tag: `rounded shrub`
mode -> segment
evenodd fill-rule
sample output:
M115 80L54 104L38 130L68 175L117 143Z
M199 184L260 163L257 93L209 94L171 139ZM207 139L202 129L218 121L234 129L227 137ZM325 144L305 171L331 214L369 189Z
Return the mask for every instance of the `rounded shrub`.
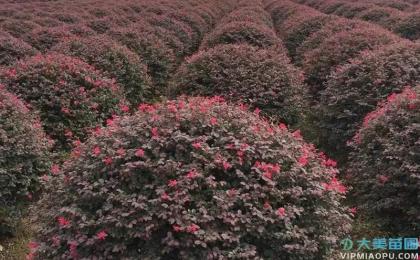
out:
M399 11L392 8L380 7L373 7L368 9L363 12L359 13L356 17L360 19L378 24L386 28L390 29L394 28L397 23L402 19L403 15L403 13L399 12Z
M64 163L61 174L49 181L47 185L51 190L40 202L38 207L40 228L37 233L39 247L35 253L40 259L66 258L70 257L108 259L114 258L131 259L273 259L280 255L290 259L321 259L329 254L335 243L349 228L348 210L340 204L346 189L337 179L333 161L327 159L299 137L296 133L292 134L283 126L272 125L257 115L244 109L226 104L218 97L209 99L205 98L180 99L156 105L142 105L136 114L115 121L114 125L102 131L77 148L77 156Z
M72 140L79 139L83 140L93 128L102 123L114 114L118 112L125 101L123 93L113 79L106 78L98 71L91 66L77 59L59 54L50 54L43 56L39 55L17 63L14 67L2 71L0 77L6 88L20 97L33 107L39 111L43 126L47 134L56 140L56 149L68 148Z
M151 76L157 86L161 87L165 86L167 79L168 81L169 76L173 70L176 63L176 57L171 49L169 48L167 44L160 39L153 33L148 30L138 30L133 26L132 27L111 29L110 36L127 46L130 49L141 57L148 67Z
M221 23L242 22L248 22L257 23L258 25L265 26L272 28L273 28L273 23L271 18L268 14L261 6L256 5L254 6L249 6L243 7L231 12L228 16L224 17Z
M371 26L363 29L355 29L338 33L323 41L318 48L311 51L305 54L302 68L307 77L307 81L311 87L311 96L315 99L319 99L319 91L323 89L323 85L327 78L327 77L333 70L337 66L344 63L350 59L356 57L362 50L370 50L382 45L398 42L400 38L390 32L376 27Z
M6 91L4 87L0 84L0 239L9 235L13 235L14 227L17 223L24 205L29 201L32 196L39 189L38 178L43 172L48 171L48 151L50 145L44 133L38 120L17 97Z
M303 78L301 73L291 65L288 58L272 51L257 48L247 45L220 45L207 51L203 51L191 57L182 65L174 76L170 89L170 95L182 94L206 96L219 95L236 102L244 102L249 104L254 108L260 108L265 115L283 120L290 124L294 124L298 119L304 107L305 89L302 84Z
M320 106L317 110L317 124L321 129L320 133L322 146L332 154L346 155L347 151L346 142L353 136L360 125L364 116L375 108L379 101L384 99L393 92L400 92L405 86L420 84L420 44L411 43L407 41L390 45L375 51L366 51L348 63L339 67L330 76L320 97Z
M59 43L72 36L72 34L68 31L66 27L59 27L47 28L43 27L38 29L34 29L25 36L24 35L24 40L32 46L44 53L51 49L55 45Z
M35 55L37 52L35 49L23 41L14 37L7 33L2 32L0 35L0 65L5 66L11 65L17 61L26 57Z
M96 37L78 38L72 38L60 44L56 45L53 49L66 55L76 57L101 70L111 77L116 79L119 84L124 88L126 95L130 102L134 105L150 100L154 97L152 87L151 80L148 74L147 67L143 62L138 55L131 51L126 47L121 45L117 42L112 41L109 37L103 36L94 36Z
M404 18L395 26L394 31L395 32L405 38L412 40L416 40L420 39L420 11L412 14L408 15Z
M288 30L283 31L283 41L286 48L287 48L292 59L295 59L297 54L297 50L305 41L309 37L314 33L322 29L322 28L326 23L330 22L336 18L333 16L328 16L320 14L319 15L315 15L307 17L298 17L301 19L297 20L288 22L291 24Z
M323 25L322 25L321 29L314 32L306 38L300 46L296 50L296 54L295 61L298 65L302 65L303 60L305 54L309 52L318 48L322 43L325 40L340 32L349 31L358 28L360 29L365 28L368 26L366 22L359 21L346 19L335 16L328 16L331 18Z
M7 19L7 20L1 23L1 28L5 31L9 33L13 36L17 38L21 39L23 35L25 35L33 30L41 28L40 27L40 26L34 22L21 20L17 19Z
M351 166L348 170L348 178L353 186L353 193L361 213L374 219L379 229L386 231L399 236L416 236L420 230L419 220L420 208L419 198L420 190L420 163L419 143L420 133L419 129L420 121L420 86L413 88L406 88L402 93L390 95L384 103L380 105L377 109L366 116L362 126L355 136L352 145L354 149L350 157Z
M283 51L282 41L277 37L276 33L270 28L266 26L259 25L255 23L249 22L233 22L231 23L224 24L218 27L209 34L204 39L201 47L202 49L211 48L217 45L224 44L248 44L256 47L268 49L269 48L278 49L278 51Z

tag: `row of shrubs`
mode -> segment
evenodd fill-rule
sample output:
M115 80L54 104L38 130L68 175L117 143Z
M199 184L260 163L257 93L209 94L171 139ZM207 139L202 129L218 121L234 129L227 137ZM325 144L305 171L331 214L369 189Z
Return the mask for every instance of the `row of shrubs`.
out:
M328 14L332 14L352 19L354 18L363 20L377 24L394 32L402 37L412 40L416 40L420 38L420 12L418 8L412 7L416 11L404 10L397 10L404 8L410 8L407 3L399 1L395 4L390 6L378 6L377 4L369 3L362 1L355 2L338 0L324 0L320 1L306 0L295 0L295 2L308 5L319 10L324 13ZM401 7L397 4L401 2ZM397 9L393 6L397 5Z
M183 28L191 34L185 36L197 35L182 43L190 45L190 52L197 48L206 31L210 29L217 18L230 10L232 3L217 1L199 4L194 2L187 5L180 1L178 9L168 8L176 3L172 1L166 4L148 2L143 13L151 13L125 28L121 27L109 28L108 35L97 32L87 35L73 35L61 27L41 28L46 34L36 30L30 31L25 35L33 35L34 42L25 36L20 39L4 31L0 36L0 82L5 89L25 102L30 114L35 113L40 120L39 124L49 139L50 165L54 161L58 164L74 146L82 142L104 125L111 125L117 116L129 113L137 108L139 103L156 101L167 91L163 89L170 72L174 70L182 55L177 56L175 51L166 40L177 36L165 34L172 30L169 26L179 26L183 22ZM0 235L13 233L13 226L19 218L15 217L21 214L21 206L29 201L28 196L36 196L36 189L41 172L32 160L36 161L38 157L28 154L27 166L18 153L27 156L21 151L34 150L29 142L33 135L40 135L35 131L22 138L18 135L23 134L12 128L15 120L25 120L11 117L5 112L0 120L12 120L6 124L2 124L0 128L2 149L4 144L5 153L1 155L1 179L0 188L5 192L1 194ZM43 173L47 176L54 174L55 170L43 169ZM7 150L16 150L16 154L7 155ZM13 138L22 139L22 143L16 142ZM30 128L32 122L28 122L25 129ZM20 176L13 178L20 168ZM19 165L15 160L22 161ZM96 5L92 2L90 8ZM36 141L31 145L38 145ZM176 34L183 35L181 31ZM53 11L59 12L60 8Z
M114 109L105 127L90 128L86 140L73 142L73 149L64 163L50 166L50 172L40 177L45 193L32 209L37 213L35 239L30 245L29 259L81 258L170 259L216 259L227 258L250 259L273 259L281 256L287 259L323 259L332 255L337 246L337 241L350 230L351 212L341 204L348 189L338 180L336 163L304 141L299 131L290 131L284 123L295 124L302 113L305 96L302 74L290 62L281 41L276 35L270 16L262 7L262 2L245 0L238 3L235 10L223 18L215 29L205 36L199 52L187 58L172 78L168 94L173 100L152 104L144 103L135 108L130 107L123 96L109 106ZM112 45L102 37L96 36L88 39L74 39L54 46L53 50L77 57L105 71L81 71L80 60L59 54L51 54L33 57L36 71L22 75L19 69L6 69L9 80L19 83L28 77L39 85L50 86L49 92L77 89L74 82L63 88L49 82L58 77L56 71L67 71L63 78L75 78L75 82L83 82L87 100L91 91L115 91L113 98L119 91L117 82L102 83L100 75L104 74L118 78L126 63L138 63L126 50ZM143 38L129 28L126 45L132 50ZM67 58L66 66L47 68L43 65ZM120 52L128 59L115 63L98 57L118 57ZM210 96L219 95L214 97L174 98L181 94ZM75 105L80 101L79 93L74 93ZM259 114L270 115L276 124ZM63 112L73 114L74 106ZM111 30L115 39L122 35ZM35 75L46 75L40 81ZM61 97L54 92L52 99ZM94 72L98 74L79 78ZM136 109L133 114L126 112Z
M169 96L173 97L180 94L197 95L220 95L230 101L236 102L242 102L254 108L261 109L263 115L293 125L297 123L306 105L305 100L305 88L303 84L303 77L300 71L291 64L281 40L278 37L273 27L270 16L263 8L261 2L241 1L240 7L222 19L217 27L205 37L199 52L187 58L175 74L171 83Z
M419 230L415 207L419 191L417 181L419 177L418 148L419 133L418 128L418 86L420 82L420 45L397 37L381 29L363 22L321 14L307 7L286 1L266 1L266 8L272 15L277 29L284 40L289 43L289 52L295 55L294 61L303 69L311 86L314 110L308 116L303 128L305 136L340 161L344 172L348 172L346 181L353 186L353 199L359 205L361 214L372 217L381 231L402 235L414 235ZM381 107L374 113L377 104L382 104L384 100L399 100L405 98L410 101L396 101L398 112ZM378 114L382 116L374 122L378 125L366 130L368 120ZM384 187L384 180L391 182ZM361 142L353 142L354 137Z

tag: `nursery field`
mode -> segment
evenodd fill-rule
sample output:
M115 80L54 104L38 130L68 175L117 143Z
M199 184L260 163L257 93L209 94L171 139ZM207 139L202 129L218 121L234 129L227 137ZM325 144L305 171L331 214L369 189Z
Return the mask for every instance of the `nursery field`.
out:
M0 260L101 259L134 260L257 259L280 260L400 259L419 259L420 215L420 1L414 0L76 0L0 0Z

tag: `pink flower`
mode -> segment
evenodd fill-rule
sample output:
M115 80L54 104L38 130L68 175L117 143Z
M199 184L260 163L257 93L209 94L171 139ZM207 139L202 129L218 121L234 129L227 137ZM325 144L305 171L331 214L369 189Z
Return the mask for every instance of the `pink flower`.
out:
M106 165L111 165L113 161L113 159L111 157L107 157L103 159L103 161L105 164Z
M330 167L335 167L337 166L337 162L331 159L327 159L324 164L325 166Z
M57 218L58 224L62 227L64 227L70 224L70 221L65 218L66 217L61 216Z
M140 104L138 107L139 110L143 112L150 112L154 111L154 106L152 105L146 104L142 103L144 104Z
M349 212L354 215L356 215L357 211L357 207L353 207L349 209Z
M60 169L59 165L55 164L54 163L51 167L51 171L52 175L58 175L60 171Z
M286 125L284 123L280 123L279 126L280 130L284 130L283 131L288 129Z
M105 240L105 238L109 235L103 230L101 231L96 234L96 238L100 240Z
M182 229L179 225L173 225L172 227L175 232L179 232L183 230Z
M97 147L94 147L92 151L93 155L97 157L98 156L101 154L101 150L100 147L96 146Z
M186 176L188 179L193 179L197 177L198 177L198 173L197 173L196 169L193 169L189 171Z
M125 113L129 112L130 110L129 106L125 105L126 104L121 104L120 106L120 110Z
M161 194L161 199L164 201L166 201L170 199L170 198L166 192L165 192Z
M169 187L175 187L177 184L177 180L170 180L168 184Z
M191 224L191 225L187 227L187 231L190 233L194 233L200 229L200 228L199 226L195 224Z
M200 142L196 142L191 145L196 149L198 149L202 148L202 146Z
M117 154L122 157L125 156L126 152L125 149L121 148L120 147L117 151Z
M154 127L151 129L152 139L156 139L160 137L159 136L158 129L155 127Z
M64 135L68 138L72 138L73 136L73 132L71 130L67 129L66 129L64 133Z
M308 159L306 155L301 156L298 160L298 163L302 166L306 166L308 163Z
M35 250L39 247L39 244L36 242L31 241L31 242L28 243L28 246L31 251L31 252Z
M294 138L298 139L302 139L301 131L299 130L297 130L292 133L292 134Z
M210 124L213 125L217 125L217 118L213 117L210 119Z
M232 166L229 162L225 161L223 161L223 166L224 170L227 170L231 168Z
M254 114L259 115L261 111L259 108L257 108L254 110Z
M263 204L264 209L268 209L272 207L271 206L268 201L265 201L264 206Z
M282 207L281 207L277 209L276 214L280 217L284 217L285 215L285 209Z
M137 157L143 157L145 154L144 150L140 148L136 150L135 155Z
M384 184L389 180L389 177L384 175L379 175L378 178L379 183L383 185Z
M70 114L70 110L68 108L62 107L61 110L62 113L66 114Z

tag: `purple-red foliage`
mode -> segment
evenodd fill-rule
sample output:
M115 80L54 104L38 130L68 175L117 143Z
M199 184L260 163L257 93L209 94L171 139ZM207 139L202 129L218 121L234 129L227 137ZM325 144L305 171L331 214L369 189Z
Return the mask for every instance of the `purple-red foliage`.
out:
M258 115L243 108L226 104L219 96L211 99L203 98L180 99L154 105L143 104L134 116L117 119L112 126L104 129L77 148L73 157L62 166L62 173L47 182L48 191L38 204L39 228L36 233L39 246L34 253L36 259L73 258L95 258L100 259L123 258L148 259L221 259L227 258L250 259L272 259L280 255L290 260L305 259L324 259L337 246L336 242L348 231L350 219L347 208L340 204L347 189L337 180L336 163L315 150L313 146L304 142L297 132L291 133L282 124L278 126L269 123Z
M232 45L219 45L214 48L200 52L186 60L174 76L171 88L171 94L202 95L207 96L220 95L232 101L248 103L253 108L260 108L265 114L277 119L281 119L290 124L296 123L305 105L304 99L305 95L305 89L302 82L303 78L300 72L291 65L287 57L271 50L260 49L249 45Z
M37 51L29 45L23 41L15 38L8 33L2 32L0 35L0 66L6 66L11 65L17 61L26 57L36 55Z
M370 50L382 45L389 44L400 41L400 38L388 31L374 26L371 26L360 29L355 29L338 33L322 41L318 48L305 53L303 62L302 63L302 68L306 76L307 81L311 87L311 94L314 99L319 99L319 91L323 89L323 85L329 75L334 69L337 66L344 63L350 59L356 57L362 50Z
M211 48L217 45L224 44L246 44L260 48L269 49L275 49L279 52L283 52L283 46L281 40L277 36L273 29L264 25L260 25L255 23L249 22L232 22L227 24L223 24L219 26L204 38L201 49Z
M57 149L68 149L73 140L79 139L84 140L91 130L102 123L120 110L120 106L125 104L124 96L118 85L91 66L77 59L58 54L49 54L44 56L38 55L17 63L12 67L3 70L0 77L2 82L8 90L18 95L35 109L39 111L43 126L47 134L55 140Z
M134 26L124 28L122 27L111 30L109 34L112 38L117 40L139 55L147 65L155 84L160 87L165 86L166 82L174 68L177 61L173 51L168 46L168 45L149 30L142 30L142 27L139 29Z
M17 97L6 91L4 87L0 84L0 173L0 238L13 234L15 226L19 221L23 207L30 200L29 198L38 191L39 185L38 179L41 174L48 170L48 152L50 145L46 137L38 120Z
M64 54L70 56L76 57L104 72L111 78L115 78L118 84L124 88L127 97L131 104L135 105L152 100L155 96L151 87L151 80L148 74L147 67L143 62L138 55L106 36L99 36L82 38L76 37L68 40L55 46L53 50Z
M380 230L403 236L416 236L420 230L418 218L420 211L420 204L418 198L420 191L420 158L419 145L420 133L419 129L420 121L420 86L412 88L406 88L402 93L390 95L377 109L366 116L362 127L355 136L352 143L353 150L350 160L351 165L348 169L348 180L353 186L353 195L360 211L363 216L371 217Z
M68 31L66 27L54 27L52 28L41 28L35 29L30 32L24 36L24 40L32 46L44 53L51 49L55 45L63 41L72 36L72 34Z
M350 139L361 124L363 118L366 114L374 109L378 102L384 99L393 92L399 92L406 86L408 86L420 84L420 44L415 44L408 41L404 41L373 51L366 51L348 63L339 67L331 74L326 83L325 90L321 93L320 102L320 106L317 110L317 124L321 129L319 137L323 148L331 154L336 154L347 155L346 142Z

